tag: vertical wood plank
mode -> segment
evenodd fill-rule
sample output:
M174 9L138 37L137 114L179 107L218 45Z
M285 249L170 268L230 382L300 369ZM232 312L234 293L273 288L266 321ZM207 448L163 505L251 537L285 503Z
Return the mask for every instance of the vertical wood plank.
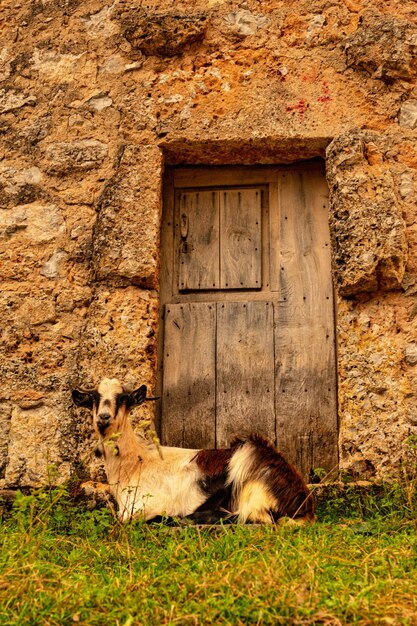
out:
M279 323L279 311L275 337L277 373L278 382L276 391L277 413L277 441L278 447L288 459L308 478L311 471L320 467L330 471L337 463L337 431L334 378L334 364L329 356L334 350L325 328L290 327Z
M215 305L207 303L171 304L165 306L163 389L163 407L162 442L173 446L196 447L215 447L215 334L216 314Z
M279 188L278 175L277 179L272 182L269 186L270 203L269 216L269 226L270 256L269 260L270 268L270 288L271 292L278 292L280 284L280 259L279 255L280 249L280 239L281 235L280 228L280 215Z
M255 432L275 440L274 379L273 314L272 302L217 303L217 430L216 443L219 448L229 445L233 436Z
M219 203L218 192L212 191L201 191L191 192L180 192L178 200L176 227L177 236L176 238L179 250L179 290L203 290L219 288Z
M322 467L329 471L338 464L337 434L336 383L333 288L331 276L327 197L327 188L323 177L319 172L287 172L281 175L280 188L281 233L280 242L280 289L279 300L275 306L275 321L277 434L278 446L290 461L294 463L307 478L314 468Z
M253 293L260 294L262 292L271 292L271 268L270 259L271 255L270 244L270 191L268 186L261 189L261 210L262 214L261 221L262 221L261 228L261 262L262 266L261 271L261 292L251 292Z
M262 284L262 272L261 261L262 257L261 240L261 189L245 189L220 191L220 198L220 285L222 289L260 289Z

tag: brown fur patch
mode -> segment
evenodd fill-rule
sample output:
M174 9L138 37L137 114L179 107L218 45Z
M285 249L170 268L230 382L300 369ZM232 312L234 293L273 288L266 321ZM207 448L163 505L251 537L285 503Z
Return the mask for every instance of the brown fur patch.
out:
M233 452L231 449L209 449L198 452L193 460L195 461L202 476L198 479L198 484L202 492L207 498L196 511L197 516L203 513L208 518L219 520L226 512L230 510L231 492L231 486L226 486L228 471L228 464Z
M215 477L220 476L226 472L227 465L234 451L230 449L209 449L207 450L202 450L196 454L193 460L196 462L198 467L203 474L210 477Z

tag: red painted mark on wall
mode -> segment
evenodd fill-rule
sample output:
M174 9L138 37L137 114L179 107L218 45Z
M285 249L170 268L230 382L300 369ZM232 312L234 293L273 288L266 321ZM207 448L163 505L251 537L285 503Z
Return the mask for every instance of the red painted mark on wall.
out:
M302 77L302 81L308 83L313 83L316 81L317 77L317 73L315 72L311 72L311 73L303 75Z
M317 101L322 102L328 102L332 100L329 89L328 83L324 80L322 89L322 93L317 99Z
M309 106L307 102L305 100L301 99L294 105L290 105L285 109L289 112L298 112L300 120L303 120L306 112Z

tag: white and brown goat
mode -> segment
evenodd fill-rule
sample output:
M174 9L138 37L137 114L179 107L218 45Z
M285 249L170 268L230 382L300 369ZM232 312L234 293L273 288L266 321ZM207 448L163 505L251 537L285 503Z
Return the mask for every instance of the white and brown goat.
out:
M271 523L282 517L289 517L301 521L313 521L315 516L314 498L299 474L269 442L256 435L235 439L229 449L187 449L155 445L137 437L128 419L130 408L152 398L146 398L146 385L127 393L117 379L104 379L95 391L73 390L72 395L75 405L92 409L94 429L100 441L110 491L117 502L119 518L124 521L136 516L151 520L160 516L177 517L190 517L195 521L212 523L220 518L242 522L254 522Z

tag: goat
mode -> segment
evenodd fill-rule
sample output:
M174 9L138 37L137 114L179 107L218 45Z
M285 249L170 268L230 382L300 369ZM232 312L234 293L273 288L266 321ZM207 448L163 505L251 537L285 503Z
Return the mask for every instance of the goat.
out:
M136 516L148 521L164 516L173 517L188 517L197 522L229 521L266 523L270 524L282 517L289 517L301 522L313 521L315 517L314 497L299 474L268 441L257 435L236 438L228 449L189 449L156 445L136 436L128 418L131 407L156 398L147 398L145 384L130 393L125 391L118 379L103 379L96 390L90 391L75 389L72 393L74 404L92 410L94 430L100 440L109 489L117 503L119 520L126 521Z

